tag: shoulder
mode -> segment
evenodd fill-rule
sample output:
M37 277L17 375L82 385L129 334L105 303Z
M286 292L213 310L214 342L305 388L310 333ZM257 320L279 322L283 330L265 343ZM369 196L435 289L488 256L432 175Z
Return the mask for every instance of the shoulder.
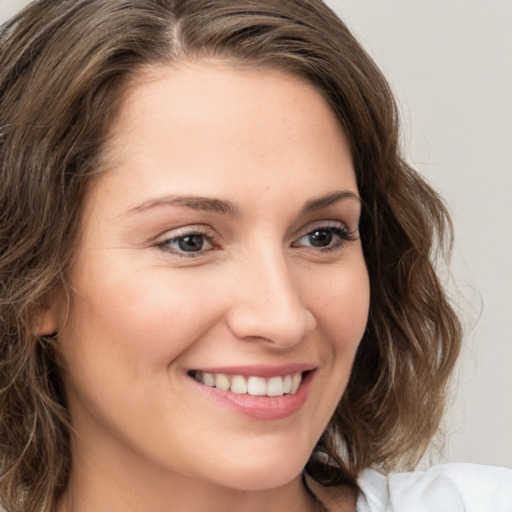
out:
M500 467L461 463L452 463L435 466L425 471L383 474L370 468L361 472L358 481L361 492L357 500L357 512L512 512L512 469ZM351 506L349 496L344 488L324 487L306 475L305 481L307 486L323 504L327 512L339 512L350 509L354 511L355 503Z
M512 512L512 470L507 468L460 463L452 463L435 466L425 471L402 473L392 473L385 475L369 469L362 472L359 479L359 484L362 491L358 501L357 512L503 512Z

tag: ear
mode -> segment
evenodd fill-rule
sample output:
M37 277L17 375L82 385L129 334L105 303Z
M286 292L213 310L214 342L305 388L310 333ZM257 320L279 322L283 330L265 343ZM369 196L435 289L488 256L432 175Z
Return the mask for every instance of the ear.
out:
M65 294L61 288L51 291L42 298L40 303L34 306L30 313L30 324L32 333L39 337L52 335L60 331L64 323L66 304L66 299Z

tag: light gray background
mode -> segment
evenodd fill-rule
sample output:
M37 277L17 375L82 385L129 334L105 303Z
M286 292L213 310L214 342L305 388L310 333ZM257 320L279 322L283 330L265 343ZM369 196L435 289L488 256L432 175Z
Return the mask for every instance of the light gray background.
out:
M447 281L467 327L465 346L453 388L453 399L445 420L446 440L442 456L433 451L433 461L463 461L512 466L512 108L512 0L327 0L354 32L386 74L396 93L402 110L404 150L413 164L445 197L454 218L456 234L453 274ZM4 20L29 2L25 0L0 0L0 20Z

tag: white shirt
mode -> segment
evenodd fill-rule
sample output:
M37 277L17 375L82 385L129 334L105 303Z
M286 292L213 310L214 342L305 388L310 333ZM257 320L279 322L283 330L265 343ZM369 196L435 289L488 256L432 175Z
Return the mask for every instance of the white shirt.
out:
M512 512L512 469L463 463L451 463L432 467L426 471L403 473L392 473L384 475L374 470L368 469L361 472L358 482L362 491L357 503L357 512Z

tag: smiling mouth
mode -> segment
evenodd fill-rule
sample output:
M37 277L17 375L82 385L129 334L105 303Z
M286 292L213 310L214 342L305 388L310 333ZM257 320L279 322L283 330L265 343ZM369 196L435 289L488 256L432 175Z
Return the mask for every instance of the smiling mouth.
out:
M196 370L191 370L188 374L198 382L207 386L218 389L222 391L230 391L235 394L258 396L279 397L285 395L292 395L296 393L300 386L303 379L310 371L298 372L289 375L266 378L255 376L229 375L222 373L209 373Z

